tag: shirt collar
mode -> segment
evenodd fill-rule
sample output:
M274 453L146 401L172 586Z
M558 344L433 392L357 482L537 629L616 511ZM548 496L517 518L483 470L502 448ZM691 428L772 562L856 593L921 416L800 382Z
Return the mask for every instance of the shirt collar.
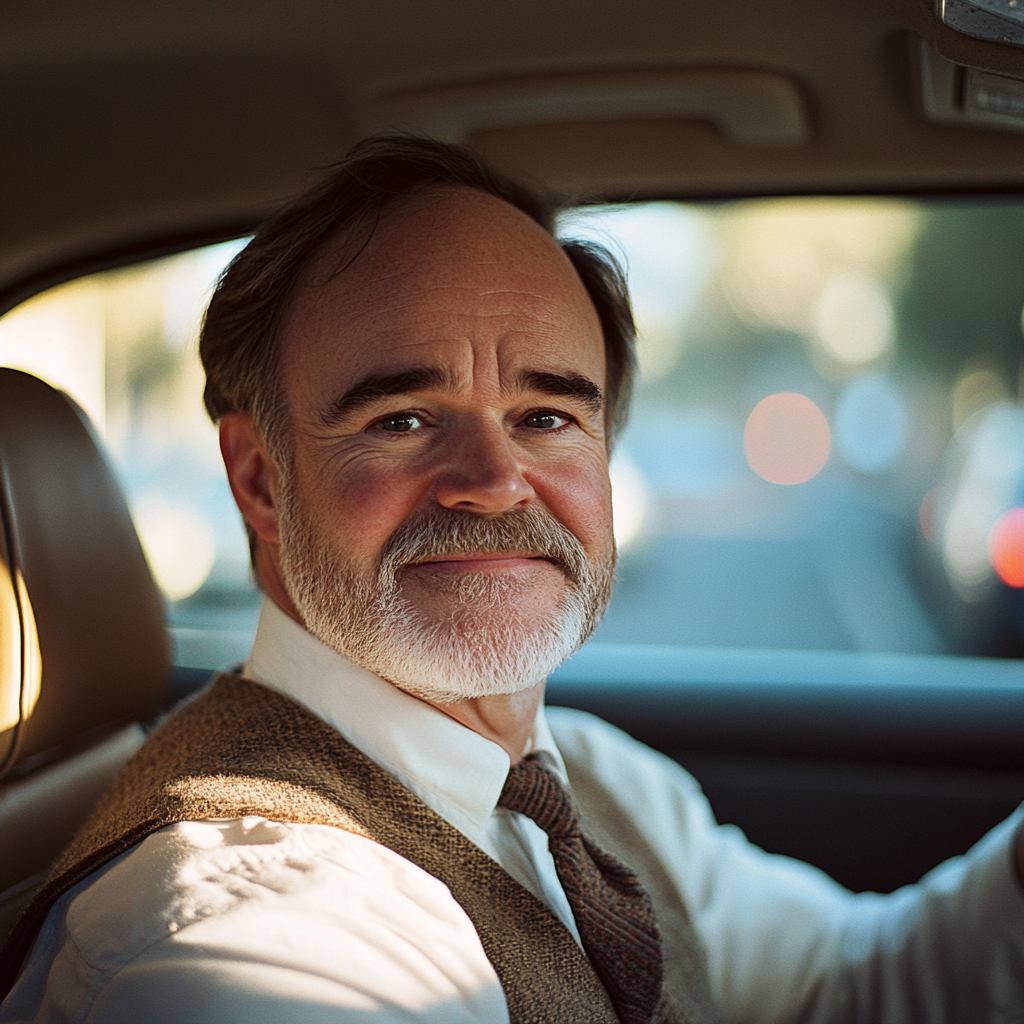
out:
M252 650L243 670L246 676L294 699L316 715L422 799L429 806L461 830L481 828L494 811L511 764L505 749L452 719L428 703L410 695L320 642L269 599L264 600ZM564 765L541 706L538 711L529 748L566 783Z

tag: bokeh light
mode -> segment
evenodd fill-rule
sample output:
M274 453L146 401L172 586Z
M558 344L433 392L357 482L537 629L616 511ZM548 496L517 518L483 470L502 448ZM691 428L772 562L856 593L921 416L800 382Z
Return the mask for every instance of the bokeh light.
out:
M841 363L858 366L874 362L891 348L894 337L895 320L891 301L887 292L878 282L864 275L844 273L832 276L824 285L813 307L813 332L815 339L829 356Z
M906 445L909 415L906 402L899 388L887 377L874 374L865 374L856 378L845 387L836 406L834 421L836 446L849 466L860 473L877 474L890 469L903 453Z
M960 597L969 603L983 599L994 579L990 546L994 527L1008 510L1018 505L1024 473L1024 409L1012 402L996 402L970 416L953 439L944 458L945 463L937 523L941 538L943 564L950 582Z
M992 529L989 540L989 552L992 566L1000 578L1011 587L1024 588L1024 507L1015 507L1001 516Z
M976 366L964 370L960 373L953 387L950 398L950 410L953 431L957 430L975 413L997 402L1005 400L1009 397L1008 390L1001 376L993 368Z
M707 220L697 209L670 202L656 202L625 205L598 205L575 208L561 215L558 224L559 235L568 238L592 240L608 248L621 258L626 269L637 332L637 359L641 378L650 381L664 377L675 367L683 353L690 312L709 269Z
M639 534L642 526L647 505L647 488L643 476L634 464L620 450L612 460L609 469L612 492L614 535L617 546L623 548L629 545Z
M133 504L133 517L145 553L156 581L169 601L178 601L190 596L200 588L210 575L216 556L216 546L214 532L208 520L193 507L174 501L159 493L150 493Z
M961 489L956 494L942 526L942 555L947 577L963 599L970 601L978 600L982 589L991 579L991 565L988 553L988 540L993 522L990 494Z
M0 324L0 365L17 368L35 375L71 395L83 409L101 435L106 431L106 390L104 355L106 316L106 297L104 287L93 278L84 278L58 287L31 299L4 316Z
M792 392L780 392L761 399L748 418L744 433L744 448L749 466L762 478L775 484L792 485L806 482L816 476L826 465L831 449L831 432L825 416L814 402L806 396Z
M835 295L824 301L830 282L849 280L885 281L898 289L910 264L906 258L922 226L921 210L912 203L894 199L800 199L753 200L735 205L725 233L724 289L736 312L747 321L814 337L816 312L820 318L822 306L839 305Z

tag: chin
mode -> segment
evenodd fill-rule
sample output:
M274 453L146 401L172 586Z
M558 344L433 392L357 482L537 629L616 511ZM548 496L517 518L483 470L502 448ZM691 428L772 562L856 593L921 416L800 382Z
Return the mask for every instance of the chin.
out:
M288 592L309 631L329 647L408 693L437 704L523 692L541 683L593 633L610 596L614 558L589 564L580 548L571 559L572 571L564 570L554 561L536 559L537 564L496 571L454 571L450 562L432 571L429 563L406 562L394 571L381 570L370 579L326 548L292 515L289 542L282 545L282 571Z
M481 573L477 574L441 574L424 579L406 580L400 589L401 599L416 621L416 627L434 635L450 635L456 643L464 636L490 646L495 642L490 638L512 635L526 637L545 634L557 619L567 600L567 588L563 575L554 571L539 581L537 575Z
M543 682L549 674L578 648L585 638L586 622L572 602L556 604L544 613L533 599L524 609L512 600L501 606L462 605L441 618L412 613L384 629L374 652L377 672L407 692L436 703L450 703L466 699L523 692Z

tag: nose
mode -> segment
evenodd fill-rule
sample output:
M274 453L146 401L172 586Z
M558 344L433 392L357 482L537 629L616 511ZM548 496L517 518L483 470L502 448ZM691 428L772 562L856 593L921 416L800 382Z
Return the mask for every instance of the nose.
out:
M534 489L525 476L514 443L500 424L475 421L464 425L450 441L446 460L440 469L436 482L436 501L446 508L483 513L501 512L530 501L534 496Z

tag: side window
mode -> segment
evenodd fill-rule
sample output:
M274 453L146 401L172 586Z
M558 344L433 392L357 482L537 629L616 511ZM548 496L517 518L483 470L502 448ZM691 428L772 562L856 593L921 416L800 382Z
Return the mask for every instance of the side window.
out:
M620 556L617 591L595 642L820 649L929 654L1024 655L1024 405L1021 319L1024 302L1024 203L1017 199L917 200L892 197L798 197L697 204L653 203L581 208L563 217L561 234L603 242L627 264L639 336L639 371L633 414L613 463Z
M118 270L91 275L50 290L26 302L0 319L0 364L27 370L68 392L85 409L103 439L123 485L146 554L166 601L178 665L221 668L246 656L261 601L249 572L247 542L222 469L216 431L201 405L203 377L197 354L197 337L202 314L218 275L244 242L228 242Z
M1024 407L1021 400L1021 312L1024 305L1024 202L1017 200L928 200L816 197L691 204L664 202L578 208L562 217L561 234L598 240L618 254L627 266L639 333L639 367L633 415L611 463L620 559L616 592L594 643L809 649L930 654L1024 655ZM28 369L73 395L90 415L110 450L167 607L178 665L221 668L245 658L259 610L244 533L224 477L214 428L201 406L203 379L195 347L203 309L219 273L243 243L231 242L84 278L39 295L0 319L0 364Z

